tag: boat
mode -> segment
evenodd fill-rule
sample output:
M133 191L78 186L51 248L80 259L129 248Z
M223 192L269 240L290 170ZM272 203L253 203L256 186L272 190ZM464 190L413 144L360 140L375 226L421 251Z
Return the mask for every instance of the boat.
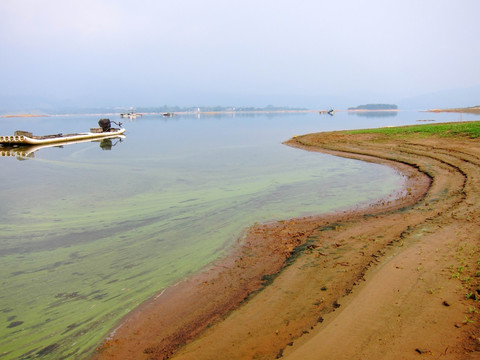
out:
M112 135L106 137L73 141L58 142L54 143L36 145L22 144L21 146L17 145L0 145L0 157L15 157L19 160L25 160L29 159L34 158L34 153L40 150L53 147L62 148L66 145L76 144L90 142L98 142L101 149L104 150L111 150L112 147L116 146L118 142L116 143L112 143L112 140L118 139L120 142L127 137L124 135Z
M321 114L327 114L333 116L335 112L335 110L333 109L329 109L331 110L323 110L318 112Z
M134 118L140 117L143 115L140 113L136 113L133 109L129 109L131 110L125 113L121 113L120 116L123 118L136 119Z
M0 144L3 146L7 146L38 145L72 142L83 140L99 139L109 137L115 137L124 133L125 131L121 123L116 123L120 128L111 128L109 119L101 119L99 122L100 128L91 128L90 132L67 134L58 134L39 136L35 136L31 133L26 131L15 131L13 136L0 136Z
M175 116L175 113L167 112L166 113L162 113L163 116L166 117L171 117Z
M140 113L129 112L127 113L123 113L119 115L123 118L127 118L134 119L138 117L140 117L143 115Z

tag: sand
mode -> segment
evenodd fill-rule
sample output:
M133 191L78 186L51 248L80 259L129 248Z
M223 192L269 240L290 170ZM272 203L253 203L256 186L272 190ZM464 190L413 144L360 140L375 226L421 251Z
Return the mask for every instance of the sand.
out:
M395 201L386 200L363 209L268 224L256 224L245 233L229 254L194 277L165 290L128 316L114 333L96 352L94 359L404 359L432 358L437 359L480 359L479 303L480 295L480 215L480 151L479 140L460 138L387 137L383 135L352 135L336 132L306 135L289 140L288 145L392 166L405 174L408 180L403 196Z

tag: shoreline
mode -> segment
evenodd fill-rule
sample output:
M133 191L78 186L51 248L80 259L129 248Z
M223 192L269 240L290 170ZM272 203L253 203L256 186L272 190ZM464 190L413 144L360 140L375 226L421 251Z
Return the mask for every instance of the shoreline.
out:
M22 118L39 117L48 117L52 115L31 114L18 114L16 115L1 115L0 117L3 118Z
M429 355L435 358L456 359L476 359L480 356L478 316L476 300L479 287L479 257L478 238L480 223L472 218L479 215L476 174L480 172L478 140L465 138L411 137L392 139L364 134L363 139L368 145L361 144L357 138L346 136L340 140L342 145L314 138L310 146L319 146L328 151L339 148L347 148L351 151L378 151L383 147L371 142L383 143L385 152L397 157L400 152L406 154L409 161L417 157L416 164L429 171L433 179L432 186L424 200L419 203L424 212L434 211L414 226L408 225L401 237L402 243L399 248L386 249L382 260L366 274L364 281L353 294L342 298L342 311L327 314L323 324L291 346L286 347L281 356L287 359L311 359L318 358L355 359L415 359L420 355ZM348 338L349 348L342 346ZM461 273L469 267L468 275Z
M405 187L411 189L404 196L392 199L390 194L385 199L361 208L357 208L319 215L256 224L247 229L228 253L189 278L180 281L162 290L128 314L110 333L102 344L98 348L92 359L139 359L166 359L174 356L177 350L214 324L219 322L268 286L274 278L282 272L296 255L297 249L307 244L309 236L319 227L328 227L340 219L350 219L364 216L367 211L372 217L376 214L412 205L423 196L429 183L429 179L401 164L387 164L407 176ZM365 157L364 161L374 161Z
M425 225L432 219L441 218L459 196L458 187L464 186L465 180L461 171L459 179L449 180L451 169L430 170L431 155L421 155L416 159L409 159L411 149L395 151L398 146L407 147L412 145L405 141L381 139L385 144L378 144L378 135L351 136L329 133L321 135L312 143L308 135L289 140L288 145L374 162L389 162L404 172L408 168L416 174L410 173L407 197L398 202L378 204L374 207L365 208L354 211L253 226L227 257L223 258L201 273L168 289L129 315L122 325L98 350L93 358L158 359L170 358L197 359L223 358L217 354L239 359L256 357L263 358L281 357L287 354L293 358L305 345L300 346L310 335L330 322L324 319L335 318L340 304L353 298L364 283L370 283L369 277L381 267L391 252L412 248L416 243L410 240L410 229ZM292 312L301 307L306 308L294 317L277 321L288 308ZM320 271L329 281L319 279L320 283L311 288L312 276ZM299 269L311 266L311 276L302 275ZM260 311L267 317L255 320L252 316ZM322 237L326 234L337 239L333 244ZM301 284L304 296L293 295ZM369 238L366 243L351 240ZM475 347L474 341L470 340L468 346ZM334 334L333 339L344 338ZM218 343L219 336L226 340Z
M472 107L461 108L443 109L431 109L427 112L442 113L440 112L461 113L480 114L480 106L474 106Z

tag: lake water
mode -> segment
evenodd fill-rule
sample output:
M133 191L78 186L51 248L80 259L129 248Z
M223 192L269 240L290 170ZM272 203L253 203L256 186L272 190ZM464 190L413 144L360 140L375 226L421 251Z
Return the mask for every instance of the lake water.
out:
M146 115L133 121L124 121L127 137L106 142L89 142L39 150L25 160L10 156L0 157L2 191L0 197L0 355L1 359L34 358L86 358L125 314L160 290L197 271L220 255L234 243L246 228L257 222L273 221L343 209L374 201L393 193L402 186L404 178L388 167L299 150L280 144L294 135L322 131L416 124L419 120L454 121L479 119L473 115L419 113L414 111L393 113L390 117L338 112L333 116L314 113L263 114L185 115L165 118L160 115ZM24 130L39 134L81 132L96 126L100 117L121 120L118 115L74 115L31 118L0 118L1 135L12 135L15 130Z

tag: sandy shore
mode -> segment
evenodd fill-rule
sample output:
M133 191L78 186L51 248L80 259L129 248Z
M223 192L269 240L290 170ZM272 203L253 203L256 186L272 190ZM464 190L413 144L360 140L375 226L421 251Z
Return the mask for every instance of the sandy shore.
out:
M428 111L430 112L444 112L463 113L480 114L480 106L475 106L471 107L463 108L443 109L432 109Z
M116 331L96 352L95 359L359 359L416 359L420 357L448 359L480 359L479 309L476 298L480 296L480 213L480 151L479 140L444 138L386 137L382 135L347 135L343 133L322 133L298 137L289 141L288 145L394 166L409 177L405 196L393 202L385 202L354 211L253 226L239 241L230 254L196 276L164 291L129 316Z

